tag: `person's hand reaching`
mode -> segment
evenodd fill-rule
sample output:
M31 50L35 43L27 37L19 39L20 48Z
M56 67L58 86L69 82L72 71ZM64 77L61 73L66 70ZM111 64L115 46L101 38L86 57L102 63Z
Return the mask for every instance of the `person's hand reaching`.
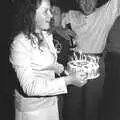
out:
M52 30L62 37L67 40L71 40L71 36L73 39L76 37L76 33L75 32L71 30L66 28L62 28L61 26L55 27L53 26Z
M71 40L71 38L75 38L76 37L76 33L73 31L69 29L62 28L57 32L59 32L59 36L60 35L67 40Z

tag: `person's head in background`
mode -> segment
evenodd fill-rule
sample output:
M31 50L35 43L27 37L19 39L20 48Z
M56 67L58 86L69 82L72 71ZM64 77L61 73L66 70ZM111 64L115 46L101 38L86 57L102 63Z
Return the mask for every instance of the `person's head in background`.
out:
M76 4L77 2L79 9L84 13L82 14L88 15L92 14L95 10L97 6L98 0L76 0Z
M52 24L56 27L61 25L61 21L62 19L60 7L54 6L53 5L52 9L53 18L52 21L53 19Z

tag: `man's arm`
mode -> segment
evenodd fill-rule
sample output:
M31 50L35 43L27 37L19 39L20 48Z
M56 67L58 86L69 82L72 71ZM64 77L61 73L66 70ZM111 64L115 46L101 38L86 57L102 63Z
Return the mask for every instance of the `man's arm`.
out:
M71 36L73 38L75 38L76 35L75 32L69 29L63 28L62 26L58 26L58 27L53 26L51 29L53 33L56 33L62 37L67 40L71 40Z
M107 46L109 52L116 52L120 54L120 16L119 16L114 23L114 24L111 29L108 36L108 42L109 40L108 44L108 48Z
M105 15L107 19L106 19L108 24L114 25L113 24L114 22L119 15L120 17L120 0L109 0L104 6L103 8L105 13Z
M118 0L118 16L120 16L120 0Z

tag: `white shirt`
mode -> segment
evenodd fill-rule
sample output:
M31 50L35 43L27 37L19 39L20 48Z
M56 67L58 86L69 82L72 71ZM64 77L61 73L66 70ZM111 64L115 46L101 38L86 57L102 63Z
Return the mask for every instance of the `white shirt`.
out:
M96 10L96 11L91 14L87 16L86 16L81 13L80 15L80 11L77 11L71 10L67 13L63 15L62 25L64 28L66 24L71 23L71 26L72 30L76 32L77 36L75 40L77 43L77 48L87 53L102 53L105 47L106 41L106 39L108 35L109 31L111 28L115 20L120 14L120 0L109 0L106 4L97 9Z
M45 46L41 46L39 50L37 47L32 47L30 40L22 33L17 36L14 40L11 46L11 50L10 61L11 62L16 73L19 81L25 93L31 96L43 96L52 95L56 95L64 93L67 93L67 89L65 84L64 77L58 78L55 79L54 71L50 70L41 70L45 68L46 68L55 63L57 59L56 52L52 40L52 35L48 35L45 31L43 34L45 40L48 45L48 47Z

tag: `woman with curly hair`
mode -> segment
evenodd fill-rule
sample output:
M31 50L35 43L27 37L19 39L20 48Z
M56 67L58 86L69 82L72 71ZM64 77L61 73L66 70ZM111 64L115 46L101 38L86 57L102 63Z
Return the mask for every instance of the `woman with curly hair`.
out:
M58 63L57 60L57 51L53 43L53 37L49 29L50 29L50 21L52 17L50 1L48 0L36 0L30 1L28 0L23 4L18 15L18 19L19 17L17 24L20 26L17 26L16 33L14 38L10 46L10 54L9 58L17 77L17 84L15 90L15 119L18 120L59 120L58 107L58 100L57 95L67 93L67 86L71 84L80 87L86 83L86 74L85 76L81 78L79 74L81 74L79 72L73 73L67 76L63 77L55 78L55 73L59 75L61 73L65 70L64 69L63 65ZM85 78L85 82L81 82L81 80L84 80Z

